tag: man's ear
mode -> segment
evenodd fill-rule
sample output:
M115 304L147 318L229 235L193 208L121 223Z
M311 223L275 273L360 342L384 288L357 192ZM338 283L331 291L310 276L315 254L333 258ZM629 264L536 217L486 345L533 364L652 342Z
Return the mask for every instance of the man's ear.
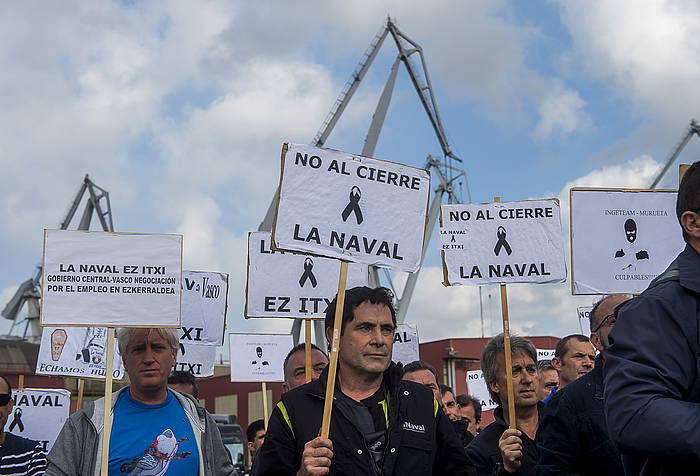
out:
M488 388L494 393L498 394L500 391L500 387L497 380L493 382L489 384L488 383Z
M690 211L686 211L682 213L680 219L681 225L685 233L696 240L700 240L700 214Z
M604 348L597 333L591 333L590 336L590 340L593 345L595 349L601 352L605 349Z
M551 360L552 365L558 372L561 371L562 365L561 360L557 357L553 357Z
M287 393L285 392L289 391L289 387L286 382L283 382L282 386L283 390L283 393Z
M327 327L325 330L325 334L329 347L332 345L333 329L332 327Z

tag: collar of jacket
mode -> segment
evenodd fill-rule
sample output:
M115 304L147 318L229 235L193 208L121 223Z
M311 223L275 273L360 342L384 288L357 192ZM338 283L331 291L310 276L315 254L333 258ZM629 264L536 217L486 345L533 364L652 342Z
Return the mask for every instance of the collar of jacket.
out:
M396 395L403 375L403 364L397 364L392 361L387 369L384 371L382 383L385 384L390 393ZM310 386L309 393L320 398L325 398L325 394L328 378L328 373L329 367L327 366L321 374L315 385ZM336 392L338 389L337 380L336 382Z
M700 273L697 271L700 270L700 254L689 244L687 244L685 250L677 257L680 275L680 285L697 293L700 293Z

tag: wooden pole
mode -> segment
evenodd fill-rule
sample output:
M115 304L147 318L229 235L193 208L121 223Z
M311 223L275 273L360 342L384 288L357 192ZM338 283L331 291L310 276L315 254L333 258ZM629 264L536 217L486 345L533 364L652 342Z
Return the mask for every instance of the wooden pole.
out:
M684 176L684 175L691 165L689 164L680 164L679 167L679 186Z
M81 409L83 404L84 388L85 380L81 378L78 378L78 394L76 407L76 411L80 410Z
M305 378L306 384L312 380L311 347L311 319L305 319Z
M109 326L106 341L107 349L105 379L104 412L103 418L104 422L104 427L102 435L102 453L100 471L100 476L108 476L109 464L109 451L112 423L112 395L113 373L114 346L115 334L115 328Z
M328 439L329 433L333 399L334 395L340 339L340 335L344 305L345 293L348 269L348 262L341 261L338 289L332 338L328 377L324 405L324 410L320 436Z
M19 391L23 391L25 383L25 376L24 374L20 374L18 378L18 389Z
M262 388L263 410L263 420L265 429L267 429L268 412L267 391L266 382L262 382L261 384Z

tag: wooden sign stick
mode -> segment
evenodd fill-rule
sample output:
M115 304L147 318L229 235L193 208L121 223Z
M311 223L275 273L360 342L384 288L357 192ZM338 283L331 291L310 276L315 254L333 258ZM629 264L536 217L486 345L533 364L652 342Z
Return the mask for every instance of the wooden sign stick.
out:
M25 378L24 374L20 374L18 378L18 389L19 391L23 391L25 382Z
M104 427L102 435L102 454L100 472L100 476L108 476L109 464L109 451L112 423L112 396L113 374L114 346L115 332L115 328L109 327L107 330L107 337L106 341L107 349L105 379L104 412L103 418L104 422Z
M320 436L328 439L329 433L333 399L334 395L340 337L344 305L348 268L348 263L341 260L338 289L332 338L331 347L328 377L324 405L324 410Z
M81 409L83 404L84 388L85 380L81 378L78 378L78 394L76 407L76 411L80 410Z
M267 391L266 382L263 381L261 384L262 389L263 411L263 416L264 428L267 429L268 412Z
M312 380L311 347L311 319L304 319L305 323L305 380L307 384Z

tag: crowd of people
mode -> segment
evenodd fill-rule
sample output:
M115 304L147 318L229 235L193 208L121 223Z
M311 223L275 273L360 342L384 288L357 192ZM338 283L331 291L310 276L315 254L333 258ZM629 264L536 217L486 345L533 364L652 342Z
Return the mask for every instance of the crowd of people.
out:
M328 371L328 355L317 346L312 349L312 382L306 383L304 345L293 348L284 362L284 392L266 424L262 419L249 424L246 434L252 476L381 475L671 475L700 474L700 331L700 161L686 172L677 197L677 214L687 247L640 296L610 295L598 300L590 314L590 336L576 334L561 338L550 361L538 361L535 346L524 337L510 336L512 394L509 389L506 365L506 340L502 334L491 338L483 350L480 364L491 399L497 403L493 423L481 428L481 402L470 395L456 395L451 387L442 384L434 367L420 360L402 366L391 361L396 318L392 293L385 288L358 287L346 291L329 438L320 437ZM197 402L196 381L190 376L171 372L179 343L175 330L130 328L119 331L118 346L131 384L112 395L113 423L108 458L109 474L156 475L232 475L236 472L213 418ZM105 399L90 402L68 418L48 456L37 442L18 437L4 429L13 407L11 384L0 377L0 474L99 475ZM335 300L328 307L325 327L328 340L332 341Z

